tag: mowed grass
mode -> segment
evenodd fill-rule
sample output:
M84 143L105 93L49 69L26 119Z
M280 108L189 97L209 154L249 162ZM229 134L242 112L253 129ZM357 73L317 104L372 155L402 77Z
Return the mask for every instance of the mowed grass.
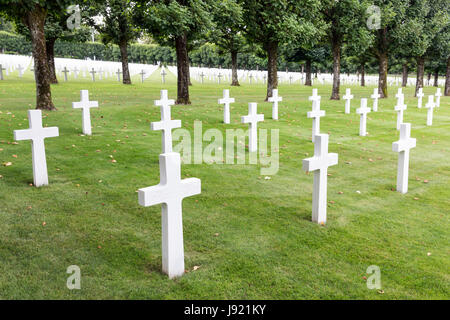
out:
M189 272L179 279L170 280L161 271L161 205L145 208L138 206L136 189L159 183L158 155L161 151L161 132L150 131L150 122L160 120L159 108L152 104L162 88L168 89L170 98L176 98L176 80L170 75L162 86L158 70L143 85L137 76L131 86L122 85L112 78L94 83L86 79L70 80L51 87L57 112L44 112L44 125L59 127L60 137L45 139L50 185L42 188L32 187L32 166L29 140L13 144L13 130L28 128L27 110L35 106L35 90L31 73L20 79L13 75L0 82L0 256L0 299L341 299L449 299L450 127L450 99L442 96L440 108L435 110L433 126L426 127L426 109L419 109L411 87L404 89L406 105L405 122L412 122L412 137L417 138L417 147L411 151L409 192L403 195L395 191L398 153L392 152L392 143L399 138L394 110L396 87L389 88L390 98L379 101L379 112L368 115L368 137L359 137L359 117L355 112L361 98L370 96L374 87L351 87L354 96L351 115L344 114L344 101L329 101L331 86L317 86L326 115L321 121L321 132L330 134L329 152L339 153L339 164L329 168L328 187L328 223L323 227L311 222L313 175L302 172L302 159L312 156L311 121L305 114L312 108L308 99L312 88L299 85L280 84L279 90L281 97L279 121L271 120L271 104L264 102L265 86L245 84L231 88L231 96L237 98L231 109L231 125L222 124L222 107L216 103L227 86L194 81L190 89L192 105L173 106L171 117L182 120L182 127L193 133L194 120L202 121L203 129L216 128L225 134L226 129L248 127L240 123L240 116L247 114L248 102L258 102L258 111L266 116L259 128L280 130L280 163L278 173L269 179L260 174L261 165L189 164L182 165L182 177L196 177L202 180L202 194L183 200L183 220L186 268ZM101 107L92 110L93 136L81 136L81 111L71 109L71 101L79 101L80 89L89 89L91 100L98 100ZM380 266L383 292L368 289L365 280L367 266ZM81 290L68 290L66 268L74 264L81 268ZM435 93L435 88L426 87L424 91L426 95Z

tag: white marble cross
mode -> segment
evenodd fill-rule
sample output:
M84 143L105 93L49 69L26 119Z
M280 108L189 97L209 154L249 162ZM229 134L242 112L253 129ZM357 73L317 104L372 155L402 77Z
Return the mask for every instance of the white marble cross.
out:
M218 77L218 84L222 83L221 82L221 79L223 76L220 72L217 77Z
M90 72L92 75L92 81L95 82L95 74L96 72L93 67L92 70Z
M218 100L219 105L220 104L224 104L224 122L225 124L229 124L230 122L230 103L234 103L235 101L235 99L229 97L229 91L228 89L224 89L223 92L223 98Z
M416 139L410 137L411 133L411 123L402 123L400 130L400 140L392 143L392 150L399 153L398 163L397 180L397 186L396 190L402 193L407 193L408 189L408 183L409 161L409 155L410 149L416 147Z
M257 103L249 103L248 114L249 115L243 116L241 118L241 122L244 123L249 123L249 152L253 152L257 151L258 146L257 129L257 123L263 121L264 119L264 114L257 114Z
M181 162L179 153L171 152L160 154L159 158L160 172L160 182L158 185L140 189L138 191L139 204L145 207L162 204L162 270L171 278L182 276L185 272L184 261L183 227L182 220L182 200L187 197L193 196L201 193L201 179L195 178L181 179Z
M403 88L398 88L397 94L395 96L398 100L402 95L403 97L402 89Z
M366 136L367 132L366 130L367 120L367 114L370 113L371 109L367 107L367 100L368 99L364 98L360 100L362 101L361 102L360 109L359 107L356 111L357 114L360 114L360 126L359 135L362 136Z
M320 102L321 98L322 97L318 95L318 89L314 88L313 91L312 96L309 96L309 101L312 101L313 103L313 104L317 102Z
M67 74L69 71L65 66L64 69L63 68L62 73L64 73L64 78L66 83L68 81Z
M28 129L14 131L14 138L16 141L27 140L32 140L32 155L33 171L34 185L37 187L48 185L48 176L46 159L44 139L51 137L57 137L59 134L59 129L56 127L44 128L42 125L42 115L41 110L28 110L28 115L30 128Z
M73 74L75 79L77 79L78 73L79 71L77 67L76 66L73 70Z
M205 75L202 70L202 73L200 74L201 80L202 85L204 82L204 77Z
M141 77L141 83L145 82L144 81L144 75L146 74L144 70L142 69L140 73Z
M18 74L21 79L23 75L24 68L19 64L17 68L19 73L20 74Z
M346 100L345 105L345 112L346 114L350 114L350 110L351 106L350 104L351 102L351 98L352 100L354 96L351 93L351 89L349 88L346 89L346 93L343 97L344 100Z
M161 74L162 78L162 83L165 84L165 77L167 74L165 71L165 69L163 69L160 74Z
M4 80L3 71L4 70L5 70L7 69L3 67L1 63L0 66L0 80Z
M122 71L119 69L117 69L117 73L116 71L118 82L122 81L121 80L121 77Z
M418 101L418 108L422 108L422 98L424 97L423 88L419 88L417 95Z
M154 103L156 106L160 106L161 116L161 121L157 122L151 122L151 130L163 130L162 141L162 153L168 153L172 152L172 129L181 127L181 120L171 120L171 106L175 104L175 101L172 99L168 99L168 94L167 90L161 90L161 100L155 100Z
M374 112L377 112L378 110L378 100L381 96L378 92L378 88L374 88L373 95L372 93L371 97L373 100L373 108L372 108Z
M398 97L397 104L394 109L397 111L397 130L400 130L400 126L402 122L403 124L403 118L404 112L407 108L407 106L408 105L404 104L404 96L403 94L399 94Z
M77 109L81 108L82 110L82 125L83 133L86 135L91 135L92 133L91 123L90 112L90 108L93 108L98 107L98 101L89 101L89 94L88 90L81 90L80 93L81 101L79 102L73 102L72 104L72 108Z
M325 116L325 112L324 110L320 110L320 96L317 96L317 89L313 89L313 96L309 97L309 99L313 101L312 106L312 111L307 112L307 117L313 119L312 128L312 140L314 143L315 136L320 134L320 117Z
M437 108L441 107L440 106L440 99L442 95L441 90L441 88L437 88L435 95L436 99L436 103L435 103Z
M329 166L337 165L338 161L338 154L334 153L328 153L328 144L329 136L326 134L319 134L315 136L314 153L314 157L308 158L303 160L303 170L307 172L314 172L313 196L312 207L312 221L317 223L324 224L326 223L327 213L327 170Z
M267 101L272 102L272 119L277 120L278 120L278 102L280 102L282 101L282 97L280 96L278 96L278 89L273 89L272 92L272 97L269 97Z
M427 126L431 126L433 121L433 111L436 106L435 102L434 101L434 95L429 95L428 102L425 106L426 109L428 109L427 114Z

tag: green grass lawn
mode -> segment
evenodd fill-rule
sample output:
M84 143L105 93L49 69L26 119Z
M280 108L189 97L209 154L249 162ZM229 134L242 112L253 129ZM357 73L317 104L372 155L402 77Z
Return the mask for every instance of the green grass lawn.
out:
M85 78L52 86L53 98L58 112L43 112L45 125L59 127L60 137L45 139L50 185L42 188L33 188L30 141L13 144L13 130L28 128L27 111L35 106L34 78L28 73L23 80L11 75L0 84L0 163L13 162L10 166L0 166L0 298L5 299L393 299L449 299L450 131L450 99L441 97L441 107L435 110L433 127L426 127L426 109L419 109L411 87L404 89L406 105L405 122L412 122L412 137L417 138L417 147L411 151L409 192L403 195L395 191L398 153L392 152L392 143L399 138L394 110L396 87L389 88L391 98L380 100L378 113L371 112L368 117L368 137L359 137L359 117L355 112L360 98L370 96L374 87L353 87L352 114L344 115L344 101L329 101L331 86L318 86L326 116L321 119L321 132L330 134L329 152L339 153L339 164L329 168L328 187L328 223L324 227L311 222L313 176L302 171L302 159L312 156L311 119L305 118L312 105L307 98L311 93L311 87L282 84L278 88L283 101L280 105L279 121L271 121L271 104L263 102L266 88L262 85L244 85L230 90L237 102L231 106L231 125L222 124L222 107L216 103L226 85L200 84L196 80L190 90L192 105L172 107L172 118L182 120L182 127L192 132L195 119L203 121L203 129L248 128L239 122L241 115L247 114L248 102L258 102L258 111L266 116L259 128L280 130L280 167L277 174L268 179L260 174L260 165L192 164L182 166L182 177L196 177L202 180L202 194L183 200L183 211L186 275L171 281L161 271L161 206L139 207L136 190L159 183L158 155L161 151L161 132L150 131L150 122L160 120L159 108L152 104L162 88L168 89L170 99L176 96L176 79L171 75L163 87L158 71L142 85L136 76L133 85L125 86L111 79L94 83ZM81 111L71 109L71 101L79 101L80 89L89 89L91 100L98 100L100 107L92 110L93 137L81 136ZM369 265L378 265L381 271L382 293L367 289L364 276ZM81 269L81 290L68 290L66 268L77 264ZM427 87L424 91L426 95L434 93L436 89Z

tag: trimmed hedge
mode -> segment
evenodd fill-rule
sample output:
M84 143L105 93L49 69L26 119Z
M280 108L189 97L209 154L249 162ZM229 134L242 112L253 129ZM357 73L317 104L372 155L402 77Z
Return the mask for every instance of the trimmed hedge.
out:
M55 56L59 57L79 59L85 59L87 58L108 61L120 61L120 51L117 45L106 45L96 42L77 43L73 42L56 41L55 46ZM136 44L132 44L128 46L129 62L155 64L159 61L166 65L176 65L176 54L173 48L156 45ZM208 43L189 53L192 66L216 67L231 68L231 58L230 54L221 55L217 47L213 44ZM5 53L27 55L31 55L31 43L23 36L2 31L0 31L0 50ZM238 68L254 70L256 69L265 70L267 67L267 59L262 59L251 53L243 53L238 55ZM284 70L288 67L290 71L301 70L300 64L291 62L285 62L280 57L278 65L279 70Z

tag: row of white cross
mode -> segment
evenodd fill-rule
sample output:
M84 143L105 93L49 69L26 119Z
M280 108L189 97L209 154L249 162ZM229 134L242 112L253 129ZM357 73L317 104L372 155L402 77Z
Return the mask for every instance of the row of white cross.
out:
M201 193L201 180L196 178L181 179L181 165L180 154L172 151L172 129L181 127L181 120L171 120L171 106L175 104L174 99L168 99L167 90L161 90L161 100L155 100L155 105L160 107L161 121L151 123L151 130L162 130L162 153L159 157L160 173L160 183L155 186L139 189L138 194L139 204L145 207L162 203L162 270L171 278L181 276L184 272L184 255L182 213L182 199ZM327 173L328 167L338 164L338 153L328 153L329 135L320 133L320 117L325 116L325 111L320 110L320 98L317 89L313 89L313 95L308 98L312 103L312 111L307 113L307 117L313 119L312 138L314 145L314 156L303 160L303 170L314 173L314 178L312 204L312 221L322 224L326 223L327 197ZM23 130L14 130L14 140L32 140L32 153L34 184L37 188L48 184L48 178L44 142L45 138L56 137L60 134L57 127L44 128L42 124L42 114L40 110L28 110L30 128ZM393 143L392 150L399 153L397 183L397 191L406 193L408 188L409 151L416 146L416 139L410 137L411 131L411 124L399 122L400 140ZM249 103L249 114L241 117L242 123L249 123L249 152L257 151L257 123L264 120L264 114L257 114L257 103ZM90 108L98 107L98 101L89 101L89 94L87 90L81 90L81 101L72 103L72 108L81 108L83 112L83 134L91 135ZM224 97L218 102L225 105L224 112L224 122L229 124L229 104L235 101L229 97L229 90L224 90ZM278 102L282 101L282 97L278 97L278 91L274 89L272 97L268 100L273 103L272 116L274 120L278 119ZM396 109L399 113L406 108L401 90L397 94L398 101ZM362 99L362 105L357 113L367 116L367 99ZM360 135L365 135L365 130L360 129ZM345 96L351 96L350 91Z
M441 89L437 88L435 95L429 95L428 102L424 108L428 109L427 116L427 125L431 127L433 119L433 109L440 106L440 97L442 96ZM404 112L407 108L407 106L404 102L404 95L402 92L402 88L399 88L397 93L395 96L397 99L397 105L393 108L397 113L397 123L396 127L399 131L403 120ZM368 133L366 131L367 119L367 114L371 112L371 108L367 107L367 99L363 98L361 100L361 106L355 112L360 115L360 136L364 136ZM351 93L349 88L346 88L346 94L342 97L345 101L345 113L350 114L350 101L354 97ZM380 96L376 87L371 97L373 100L373 106L372 110L377 113L378 109L378 100ZM419 88L417 95L418 101L418 108L422 108L423 89ZM436 97L436 103L434 100Z

